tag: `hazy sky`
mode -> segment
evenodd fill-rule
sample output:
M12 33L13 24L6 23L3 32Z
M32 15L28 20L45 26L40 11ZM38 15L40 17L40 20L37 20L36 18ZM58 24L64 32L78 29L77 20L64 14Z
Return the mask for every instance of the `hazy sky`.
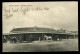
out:
M48 27L56 29L62 29L60 28L67 30L75 31L78 30L78 2L73 2L75 1L71 2L25 2L21 3L23 2L17 3L19 2L14 3L10 2L12 3L8 2L10 3L5 3L4 1L3 6L3 13L2 17L3 21L2 24L3 22L3 33L8 33L11 29L21 27L32 27L36 26L41 27ZM27 11L25 15L24 16L23 12L20 11L16 12L9 12L14 15L13 16L9 18L6 18L4 14L5 14L5 13L4 9L8 9L7 10L12 8L13 7L8 6L12 4L13 5L32 5L31 8L36 8L37 6L43 8L47 7L50 9L46 10L42 10L36 11L38 10L33 10ZM15 7L12 9L16 9L18 7ZM20 8L19 6L18 9L19 8Z

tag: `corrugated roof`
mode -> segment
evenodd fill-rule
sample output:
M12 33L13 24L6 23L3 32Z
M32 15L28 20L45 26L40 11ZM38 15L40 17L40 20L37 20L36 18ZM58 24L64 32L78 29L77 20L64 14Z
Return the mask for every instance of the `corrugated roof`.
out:
M28 27L24 28L15 28L10 31L10 33L6 34L3 35L15 34L28 33L50 33L59 34L63 34L74 35L78 35L78 33L66 32L57 31L51 28L47 28L39 27Z
M17 33L55 33L57 31L51 28L47 28L37 27L28 27L26 28L16 28L11 30L10 32Z
M2 35L6 35L15 34L20 34L18 33L5 33Z

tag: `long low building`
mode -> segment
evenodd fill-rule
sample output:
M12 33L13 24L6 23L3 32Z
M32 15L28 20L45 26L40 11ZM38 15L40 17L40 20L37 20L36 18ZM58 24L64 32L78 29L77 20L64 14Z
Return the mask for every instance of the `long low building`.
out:
M17 41L17 42L30 41L52 41L66 39L73 38L77 38L78 36L78 32L77 34L73 33L69 33L64 31L65 30L61 30L61 32L58 31L51 28L35 27L37 26L33 27L29 27L23 28L15 28L10 31L11 32L7 34L3 34L3 38L4 38L11 41L11 39L15 38Z

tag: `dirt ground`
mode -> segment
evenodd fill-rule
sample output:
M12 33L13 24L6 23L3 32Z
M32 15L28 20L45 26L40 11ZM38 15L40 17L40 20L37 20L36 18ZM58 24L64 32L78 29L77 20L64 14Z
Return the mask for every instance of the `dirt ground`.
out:
M78 39L64 39L61 41L56 41L48 42L44 41L38 42L40 41L35 41L31 43L15 43L17 44L13 43L3 43L3 49L2 47L3 52L51 52L58 51L56 52L63 51L78 51Z

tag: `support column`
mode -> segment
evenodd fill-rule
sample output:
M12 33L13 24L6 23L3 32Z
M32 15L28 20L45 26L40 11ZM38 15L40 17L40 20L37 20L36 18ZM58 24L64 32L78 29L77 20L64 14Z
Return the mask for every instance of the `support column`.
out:
M18 38L17 42L20 42L20 34L18 34Z
M53 32L52 34L52 41L53 39Z
M8 44L9 42L10 44L10 39L9 34L7 40L6 38Z
M46 41L48 41L48 38L46 38Z
M44 41L44 34L42 32L42 38Z
M66 34L66 38L67 40L67 36Z
M21 41L20 40L20 37L18 33L17 42Z
M52 42L52 37L51 40Z
M23 37L20 33L21 38L21 42L24 40L22 39Z
M19 42L22 42L22 37L20 33L19 36Z
M39 40L40 42L40 38L39 36Z
M31 34L30 41L32 41L33 37L32 36L32 32Z
M73 36L75 40L75 35L73 35Z
M27 33L26 35L26 42L27 40Z
M19 36L15 35L17 36L16 39L18 43Z

